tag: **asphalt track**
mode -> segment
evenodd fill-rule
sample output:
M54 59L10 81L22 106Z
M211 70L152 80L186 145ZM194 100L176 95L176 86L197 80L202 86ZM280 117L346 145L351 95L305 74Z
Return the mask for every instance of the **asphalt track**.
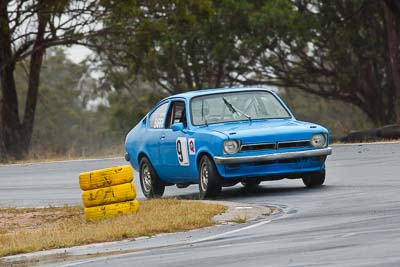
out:
M88 253L94 249L104 252L113 250L126 251L125 253L81 259L68 259L62 262L40 262L41 265L60 266L241 266L400 266L400 143L344 145L333 147L333 155L327 160L327 178L324 186L317 189L306 189L300 180L285 180L265 183L255 192L247 192L239 186L224 189L218 200L239 202L244 204L271 205L278 207L280 212L275 215L243 224L225 225L193 231L115 243L89 248ZM0 206L42 206L80 203L80 191L78 183L78 172L126 163L121 159L63 162L0 166ZM194 199L198 191L195 185L182 190L170 186L166 191L166 196L181 196ZM80 254L85 253L85 249L78 249L72 253Z

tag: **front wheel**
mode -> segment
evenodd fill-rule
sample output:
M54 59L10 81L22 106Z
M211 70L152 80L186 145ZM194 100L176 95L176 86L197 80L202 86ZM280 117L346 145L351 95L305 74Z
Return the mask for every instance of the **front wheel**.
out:
M201 157L199 167L199 195L200 199L205 199L215 197L219 195L222 187L221 178L218 172L214 163L209 156L205 155Z
M326 175L325 169L322 169L321 171L305 175L302 179L305 186L311 188L320 186L324 183L325 179L325 173Z
M142 190L143 193L146 198L157 198L162 197L163 194L165 189L165 185L159 178L149 160L145 157L143 157L140 162L140 182Z

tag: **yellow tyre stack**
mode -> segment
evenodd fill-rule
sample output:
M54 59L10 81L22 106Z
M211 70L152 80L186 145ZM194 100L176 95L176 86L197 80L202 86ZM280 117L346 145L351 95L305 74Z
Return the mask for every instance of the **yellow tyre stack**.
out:
M82 198L85 209L85 216L87 221L91 221L110 217L125 214L135 213L139 208L139 204L136 199L136 190L133 182L133 173L130 165L118 166L110 168L81 173L79 177L80 188L83 190L82 194Z
M128 165L124 166L118 166L104 169L81 173L79 177L80 186L82 190L88 190L107 187L120 184L132 182L133 178L132 168Z

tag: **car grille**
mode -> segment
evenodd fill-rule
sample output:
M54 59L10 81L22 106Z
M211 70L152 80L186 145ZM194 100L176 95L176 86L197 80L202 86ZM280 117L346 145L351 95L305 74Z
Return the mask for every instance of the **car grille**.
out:
M300 140L296 141L291 141L279 142L265 143L249 144L245 144L241 146L240 152L258 151L261 150L275 150L284 149L297 148L301 148L312 147L309 140Z

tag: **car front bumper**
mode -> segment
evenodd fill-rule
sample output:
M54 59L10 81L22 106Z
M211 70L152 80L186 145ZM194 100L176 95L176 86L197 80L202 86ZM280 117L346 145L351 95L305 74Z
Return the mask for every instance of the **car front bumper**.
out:
M309 157L326 156L332 154L332 148L329 147L325 148L317 149L301 151L287 152L268 154L248 156L235 156L227 157L215 156L214 159L215 162L221 164L237 164L252 163L267 162L279 160L283 160L301 158Z

